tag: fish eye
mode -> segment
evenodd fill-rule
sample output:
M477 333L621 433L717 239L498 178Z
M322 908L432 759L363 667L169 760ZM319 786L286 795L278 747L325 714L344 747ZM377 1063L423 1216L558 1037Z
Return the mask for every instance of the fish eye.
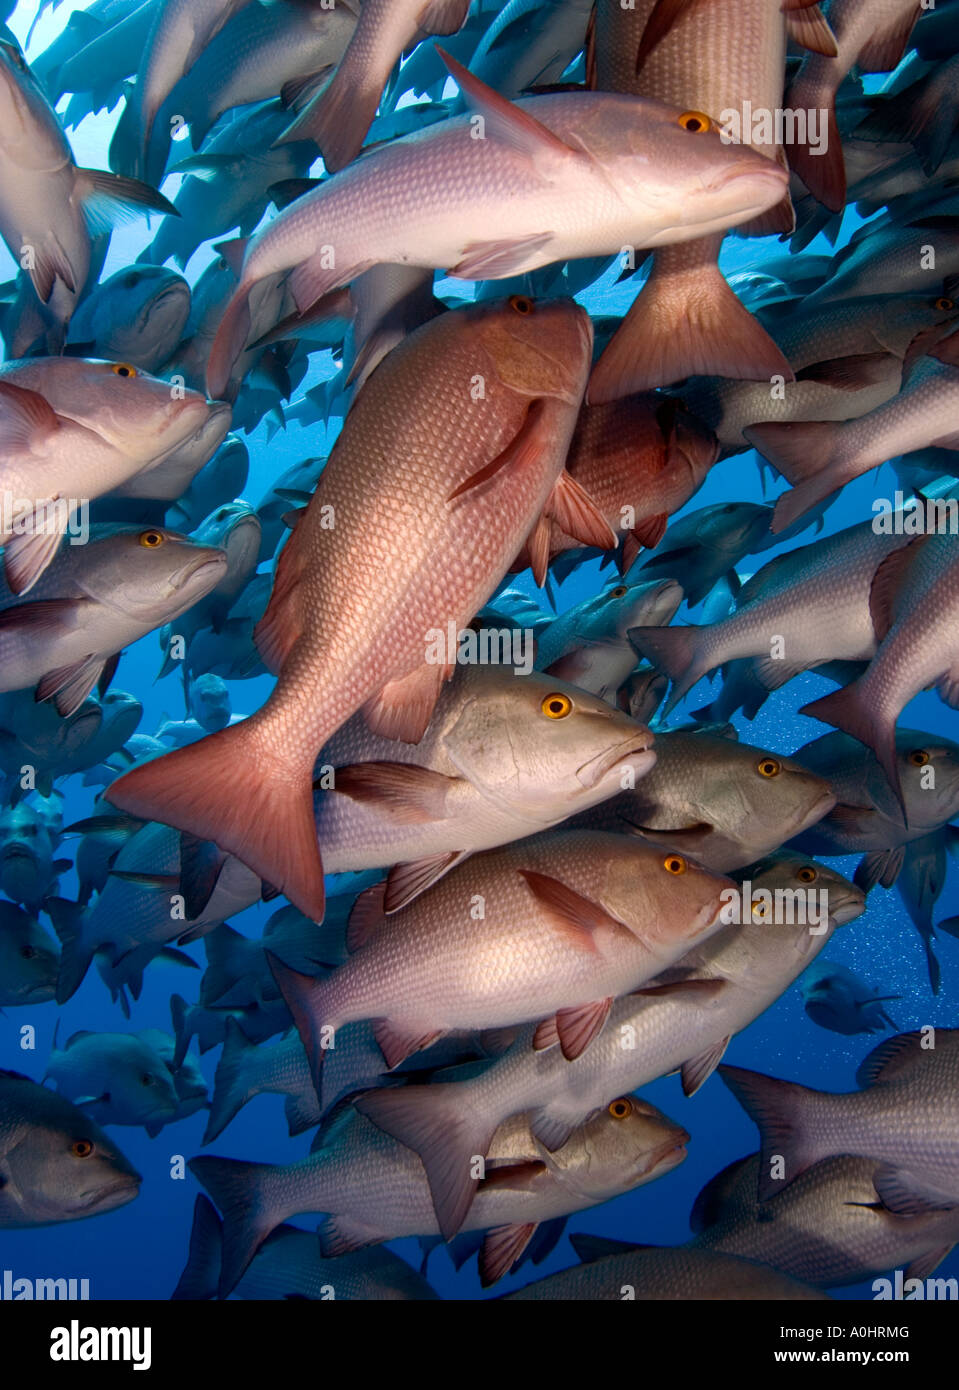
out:
M147 530L139 535L139 544L146 548L156 548L164 543L165 537L162 532L155 530Z
M683 129L691 133L707 133L712 127L712 122L709 116L702 112L693 110L685 112L678 118L678 122Z
M760 760L756 767L760 775L766 778L771 778L777 776L781 769L781 765L777 760L771 757L767 757Z
M140 1078L141 1084L146 1087L151 1086L155 1083L155 1079L153 1075L149 1073L143 1073Z
M752 911L752 916L758 920L763 920L767 915L767 903L759 903L754 905Z
M24 959L31 960L37 955L36 949L30 945L24 945L20 950L19 954Z
M632 1112L633 1107L630 1101L624 1097L616 1099L609 1104L608 1109L609 1115L616 1119L623 1119L629 1116Z
M521 315L526 316L533 312L533 302L529 297L520 295L514 295L509 298L508 303L513 310Z
M936 299L934 304L935 309L941 311L951 311L955 306L953 299L943 296Z
M625 585L619 585L610 591L609 597L618 599L624 597L628 592L628 587Z
M817 869L810 865L805 865L797 870L797 877L801 883L809 884L817 880L818 874Z
M76 1157L82 1159L91 1156L94 1151L94 1146L93 1142L86 1139L82 1139L73 1142L71 1146L71 1153Z
M663 866L670 874L678 876L682 874L686 871L687 865L686 859L680 855L673 854L668 856L663 862Z
M929 753L922 749L915 749L910 752L908 756L911 763L917 767L921 767L925 765L929 762Z
M123 283L125 288L134 288L139 282L141 277L139 272L131 270L124 276Z
M541 710L549 718L558 720L566 717L572 711L572 701L568 696L562 693L555 693L545 696L541 703Z
M137 371L135 367L128 363L114 363L111 367L112 372L117 375L124 378L133 378L137 376Z

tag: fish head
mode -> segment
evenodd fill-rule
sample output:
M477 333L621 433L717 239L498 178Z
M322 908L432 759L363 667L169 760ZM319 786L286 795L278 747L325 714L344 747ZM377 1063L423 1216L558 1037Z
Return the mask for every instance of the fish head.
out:
M707 869L685 853L652 845L637 837L603 833L601 837L606 851L606 875L601 899L609 912L627 925L665 969L681 953L705 941L722 926L724 905L737 888L730 878Z
M207 732L214 732L226 727L230 723L231 711L231 701L228 687L222 678L205 672L190 685L190 710L193 717Z
M6 365L3 377L43 394L57 413L92 431L124 456L145 462L163 457L199 430L212 413L219 413L203 394L153 376L130 363L64 356L30 359Z
M959 810L959 745L948 739L920 731L900 728L896 732L896 758L910 829L937 829L955 816Z
M9 1184L15 1189L27 1224L48 1224L95 1215L124 1205L138 1194L141 1176L95 1121L70 1102L46 1088L21 1078L16 1092L4 1076L5 1091L16 1096L21 1085L24 1089L18 1107L21 1116L16 1138L4 1155L4 1170Z
M114 1034L109 1036L106 1073L107 1092L103 1099L105 1108L101 1116L110 1122L134 1125L168 1121L175 1116L179 1103L173 1077L166 1062L156 1049L135 1035Z
M687 1156L685 1145L689 1140L689 1133L652 1105L635 1095L623 1095L594 1113L574 1130L566 1144L551 1155L551 1160L564 1185L595 1202L602 1201L658 1178L679 1165Z
M47 885L52 871L53 846L50 834L37 810L22 800L16 806L7 808L0 817L0 889L15 902L38 901Z
M59 955L53 939L43 929L35 918L10 902L0 902L0 1003L32 1004L46 1002L54 998L59 967Z
M463 310L455 327L468 337L470 349L489 358L491 373L506 389L522 397L551 397L578 408L582 400L592 356L593 332L589 314L571 299L541 300L514 294L507 299L480 303ZM447 331L455 326L447 323Z
M650 720L665 698L668 690L669 679L647 663L643 663L628 679L623 689L627 712L638 722L645 723Z
M772 508L747 502L725 502L705 508L697 515L696 539L698 543L720 554L729 555L731 564L752 550L757 542L767 533L772 516Z
M576 138L591 152L625 200L647 208L664 229L643 239L643 247L699 236L733 227L775 206L787 195L789 175L776 161L723 137L714 113L679 109L657 102L631 97L618 98L592 132L586 123Z
M101 697L102 719L102 728L105 734L108 730L111 739L116 741L118 746L124 744L133 734L138 726L143 714L143 706L137 698L128 692L112 688Z
M227 553L231 572L240 572L254 566L259 553L262 529L259 518L251 505L243 501L234 501L220 506L194 531L193 537L198 543L222 549Z
M89 564L84 572L83 587L85 594L104 606L153 628L184 611L212 590L225 574L228 562L225 551L197 544L189 538L159 526L142 528L124 525L94 542L98 552L95 564Z
M593 806L646 774L655 762L651 732L599 698L552 677L535 672L525 677L500 664L464 668L462 687L464 697L455 720L444 735L444 748L454 766L488 800L541 825L551 825L578 810Z
M687 852L708 868L728 872L756 860L823 817L837 800L828 783L789 759L714 733L676 730L657 733L657 765L652 782L640 785L636 815L627 809L625 815L639 833L655 843Z
M740 923L738 943L743 957L739 968L756 980L786 976L791 980L828 941L836 928L862 915L866 905L865 892L842 875L810 857L791 850L779 850L734 874L742 892L746 919Z

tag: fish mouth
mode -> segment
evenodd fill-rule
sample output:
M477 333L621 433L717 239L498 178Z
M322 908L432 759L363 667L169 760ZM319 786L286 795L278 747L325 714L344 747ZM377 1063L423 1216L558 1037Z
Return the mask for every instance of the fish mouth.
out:
M651 769L655 762L656 755L652 747L654 741L651 733L635 735L587 761L578 768L576 774L577 779L584 788L592 790L611 771L624 764L629 763L636 767L637 775L642 776Z
M87 1211L99 1206L110 1200L112 1206L120 1205L124 1194L129 1194L130 1201L139 1193L142 1177L139 1173L135 1173L130 1176L119 1179L113 1183L90 1192L74 1209L78 1211Z
M668 1139L651 1152L638 1176L643 1179L654 1173L661 1175L666 1171L671 1171L686 1159L687 1153L686 1145L690 1139L690 1135L682 1129L676 1137Z
M865 896L849 896L837 907L830 906L828 916L838 927L860 917L865 910L866 902Z
M830 812L837 803L838 799L831 790L826 789L816 800L808 810L807 817L803 823L803 829L817 823Z
M208 569L214 569L219 572L225 572L228 563L225 554L212 557L208 556L190 561L173 574L169 582L171 592L176 592L184 587L204 571Z
M748 179L760 185L768 185L769 189L784 193L788 185L789 177L785 170L771 160L762 160L770 166L766 168L758 167L755 158L737 162L718 171L711 177L703 180L703 187L713 193L734 183Z
M4 864L11 862L28 863L34 866L38 862L34 853L26 846L19 844L12 844L5 847L0 858Z

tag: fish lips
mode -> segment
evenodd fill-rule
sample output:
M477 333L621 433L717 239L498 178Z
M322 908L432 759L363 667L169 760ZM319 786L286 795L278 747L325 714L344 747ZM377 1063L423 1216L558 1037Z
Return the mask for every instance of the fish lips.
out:
M680 1130L678 1134L657 1147L648 1157L641 1176L646 1177L654 1174L659 1177L679 1166L689 1156L686 1146L690 1139L690 1134L684 1130Z
M112 1210L133 1200L139 1193L143 1177L136 1171L131 1168L130 1173L105 1186L98 1187L87 1195L72 1209L78 1213Z
M864 894L855 895L850 894L837 906L830 904L828 915L831 921L838 927L858 918L866 909L866 899Z
M177 593L187 585L194 583L203 574L205 579L212 578L212 572L220 575L225 574L228 567L228 558L224 551L213 555L209 554L190 560L171 575L169 581L170 593ZM210 575L204 573L208 570L212 571ZM210 587L215 587L215 582Z
M586 790L593 790L609 772L626 765L632 765L636 776L642 776L650 771L657 759L652 747L653 737L648 731L645 735L635 735L587 761L577 769L576 778Z

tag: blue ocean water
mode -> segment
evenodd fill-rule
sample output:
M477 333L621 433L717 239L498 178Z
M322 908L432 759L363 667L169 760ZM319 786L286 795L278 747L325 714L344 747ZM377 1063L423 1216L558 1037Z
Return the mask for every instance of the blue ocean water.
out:
M205 1111L149 1137L138 1127L112 1131L145 1180L136 1202L95 1220L24 1231L5 1231L0 1242L0 1266L21 1275L89 1278L93 1298L168 1299L184 1264L198 1186L190 1175L175 1177L183 1161L201 1152ZM677 1076L647 1086L642 1094L687 1128L692 1136L686 1163L651 1186L570 1219L568 1228L651 1244L679 1244L689 1238L688 1211L704 1183L734 1159L757 1149L757 1131L728 1090L714 1077L691 1099L684 1098ZM959 990L959 941L940 935L941 990L932 996L922 946L895 890L871 892L866 916L838 930L824 956L850 967L881 993L903 995L891 1008L900 1032L928 1025L956 1027ZM142 995L125 1021L94 970L64 1007L51 1004L8 1011L0 1020L0 1064L42 1077L58 1019L60 1043L78 1030L170 1029L170 995L196 999L201 974L154 961L146 971ZM853 1090L856 1068L878 1038L846 1038L819 1028L807 1018L796 986L730 1044L726 1061L827 1090ZM289 1139L280 1096L259 1096L243 1109L208 1151L251 1160L287 1163L308 1153L310 1134ZM805 674L772 696L753 723L736 717L742 738L787 754L824 732L824 725L796 714L796 708L833 687L819 677ZM140 733L153 733L163 716L185 717L178 674L156 680L162 653L155 633L125 651L113 685L136 695L145 708ZM249 436L250 472L244 498L255 505L280 473L306 457L326 452L332 437L320 427L293 423L270 438L263 423ZM473 1261L458 1274L442 1249L431 1256L427 1275L441 1297L491 1297L576 1261L565 1237L542 1265L505 1279L492 1290L481 1290ZM756 455L749 453L718 463L685 511L719 500L770 500L782 487L777 478L764 496ZM898 482L886 467L848 486L826 514L825 535L868 517L873 496L893 496ZM86 119L71 136L78 164L105 168L116 113ZM959 739L959 716L932 694L922 694L904 711L900 723ZM579 298L593 314L622 313L636 292L633 285L615 285L615 270ZM722 268L731 273L784 251L776 238L745 242L729 236L723 250ZM122 227L114 234L104 275L131 263L153 234L145 223ZM584 565L557 589L561 610L592 594L602 582L597 562ZM91 814L95 790L74 777L59 783L65 797L65 824ZM231 684L234 711L247 715L265 700L272 681L261 678ZM76 5L65 4L40 19L27 58L42 51ZM232 927L256 937L278 904L262 904L230 920ZM944 918L959 910L959 868L951 863L937 915ZM9 25L22 42L35 15L33 0L17 5ZM331 356L319 353L302 390L334 372ZM830 1291L838 1299L872 1298L869 1283ZM185 271L194 284L213 252L206 245ZM417 1265L421 1256L417 1241L394 1241L396 1251ZM837 244L843 245L862 220L849 210ZM211 1089L218 1048L199 1061ZM19 1047L24 1024L36 1029L36 1050ZM959 1253L953 1252L937 1272L959 1276ZM0 248L0 279L12 277L16 266ZM70 872L60 882L63 896L76 896L76 877ZM702 705L706 684L699 685L683 708ZM851 878L857 858L830 861ZM820 235L804 255L832 249ZM295 1224L314 1230L318 1218L300 1217ZM465 287L459 282L438 288L462 296ZM203 966L202 943L186 949ZM175 196L176 177L163 184L167 197ZM520 584L535 592L527 572Z

